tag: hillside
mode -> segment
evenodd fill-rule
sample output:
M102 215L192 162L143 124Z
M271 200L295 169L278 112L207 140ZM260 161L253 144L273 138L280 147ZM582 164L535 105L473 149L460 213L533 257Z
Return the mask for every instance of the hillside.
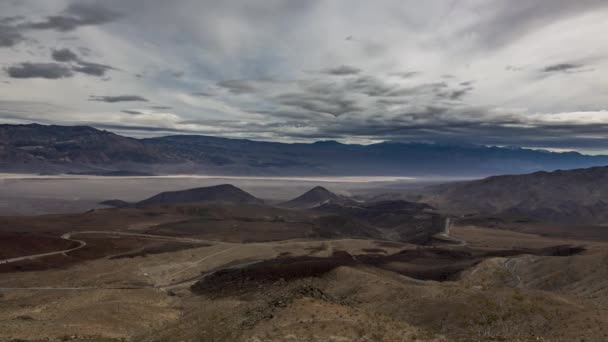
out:
M566 169L597 166L608 164L608 156L588 156L573 152L559 153L535 150L467 145L445 145L425 143L409 143L387 142L368 145L343 144L332 141L321 141L309 144L301 143L290 144L192 135L169 136L144 139L131 138L85 126L0 125L0 172L39 173L66 173L70 172L103 175L138 174L174 174L318 176L323 175L352 176L484 176L509 173L515 174L546 170Z
M324 204L331 203L337 203L352 202L352 200L334 193L321 186L318 186L289 201L280 204L280 206L289 208L306 209L317 207Z
M237 204L262 204L263 201L240 189L230 184L197 188L179 191L164 192L144 200L136 203L137 206L150 205L183 204L186 203L214 203Z
M593 168L548 172L539 172L523 175L516 175L496 176L474 181L446 184L427 188L420 198L421 201L435 205L440 208L465 213L477 213L522 217L549 221L584 222L603 223L608 222L608 167L595 167Z

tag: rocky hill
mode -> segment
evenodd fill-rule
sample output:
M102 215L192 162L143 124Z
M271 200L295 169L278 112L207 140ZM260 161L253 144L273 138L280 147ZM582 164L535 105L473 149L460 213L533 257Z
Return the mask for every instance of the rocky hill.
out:
M195 203L213 203L236 204L262 204L263 200L259 199L244 191L230 184L197 188L179 191L165 192L159 194L142 201L136 203L135 206L152 205L157 205Z
M317 186L298 197L286 202L279 205L287 208L308 209L320 206L324 204L333 203L349 203L353 201L346 197L338 195L332 192L321 186Z
M557 222L586 222L603 223L608 222L608 167L593 167L595 168L578 169L565 171L539 172L523 175L516 175L496 176L474 181L453 183L430 187L418 198L422 201L433 204L441 209L464 213L476 213L522 217Z

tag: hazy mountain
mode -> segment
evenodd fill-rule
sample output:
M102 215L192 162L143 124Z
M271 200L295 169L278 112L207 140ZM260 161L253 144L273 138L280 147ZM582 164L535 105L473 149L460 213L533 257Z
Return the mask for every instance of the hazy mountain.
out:
M88 170L105 170L109 168L116 171L122 166L128 167L143 164L153 164L161 162L156 153L150 151L142 141L117 135L113 133L84 126L49 126L33 124L29 125L0 125L0 170L4 171L25 172L76 172Z
M353 202L353 201L343 196L338 195L332 192L321 186L317 186L298 197L286 202L280 204L280 206L290 208L307 209L317 207L324 204L332 203L336 203Z
M291 144L185 135L143 139L130 138L84 126L48 126L33 124L29 125L0 125L0 172L25 172L32 173L75 172L101 174L116 172L128 172L165 174L188 173L226 175L328 175L453 176L478 176L598 166L608 164L608 156L589 156L576 153L558 153L528 149L491 147L467 145L461 146L418 143L402 143L390 142L368 145L352 145L329 141L306 144Z
M538 172L522 175L514 175L496 176L474 181L453 183L429 187L419 199L437 206L441 209L446 209L464 213L480 213L498 215L519 216L558 222L588 222L603 223L608 222L608 167L596 167L592 168L549 172Z
M230 184L197 188L179 191L164 192L134 204L138 206L144 205L173 204L196 203L214 203L237 204L262 204L263 200L259 199L244 191Z

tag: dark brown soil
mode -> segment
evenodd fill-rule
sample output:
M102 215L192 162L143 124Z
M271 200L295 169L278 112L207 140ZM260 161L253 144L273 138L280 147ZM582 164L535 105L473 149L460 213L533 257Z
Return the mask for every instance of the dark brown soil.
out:
M208 218L198 218L180 222L167 224L152 228L145 233L171 236L188 237L193 237L204 239L243 243L250 242L280 241L289 239L304 238L311 236L312 224L305 222L283 222L270 219L266 220L262 219L250 218L239 218L218 219Z
M66 250L78 246L78 243L68 241L60 238L59 236L47 234L26 233L16 232L0 232L0 259L7 259L16 257L49 252L60 250Z
M157 246L153 246L144 248L138 251L131 252L117 255L110 257L110 259L135 258L133 257L144 257L148 255L166 253L189 249L203 247L207 247L211 245L205 244L184 243L178 242L168 242Z
M353 255L343 251L336 251L329 257L303 256L284 256L259 262L225 268L208 273L191 288L194 293L215 296L243 293L278 282L285 282L303 278L320 277L340 266L371 266L395 272L415 279L441 281L455 280L462 271L490 257L509 256L528 254L543 256L567 256L582 252L585 248L573 246L556 246L541 249L499 250L480 250L464 247L459 249L439 248L427 248L409 249L390 255L384 255L376 253Z
M68 253L68 255L57 255L31 260L26 260L18 262L6 264L0 264L0 273L11 272L30 271L34 271L65 268L83 261L98 259L110 256L123 254L137 250L149 248L154 248L164 243L147 239L124 237L116 238L105 236L76 236L77 239L85 241L87 245L80 249ZM31 254L36 254L41 252L35 252ZM158 250L162 250L161 246Z

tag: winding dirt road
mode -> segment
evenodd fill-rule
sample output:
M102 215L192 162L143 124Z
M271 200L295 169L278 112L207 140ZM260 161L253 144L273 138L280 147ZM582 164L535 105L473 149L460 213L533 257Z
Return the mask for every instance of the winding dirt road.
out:
M80 231L78 232L74 232L63 234L60 238L65 240L78 243L78 246L70 249L23 256L0 260L0 264L4 264L28 260L32 260L45 257L57 255L65 255L70 252L83 248L88 244L84 241L70 238L74 235L93 234L101 234L125 236L139 237L149 239L183 242L189 243L212 244L216 244L219 242L215 241L188 238L184 238L156 235L109 231Z
M71 239L71 233L67 233L63 235L62 234L61 239L73 242L77 242L79 245L76 247L70 249L50 252L30 255L0 260L0 264L4 264L21 261L27 260L31 260L51 256L64 254L83 248L88 244L84 241L80 240Z

